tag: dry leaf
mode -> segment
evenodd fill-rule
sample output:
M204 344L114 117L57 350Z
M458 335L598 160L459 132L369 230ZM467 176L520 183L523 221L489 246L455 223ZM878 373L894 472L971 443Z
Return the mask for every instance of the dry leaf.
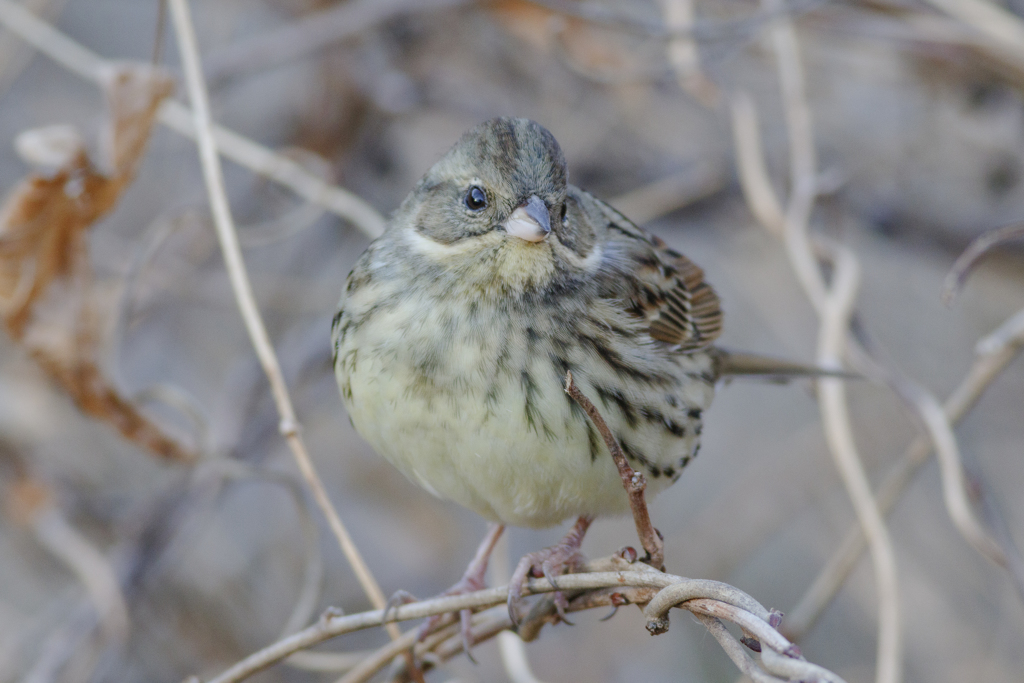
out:
M103 138L103 171L91 161L74 131L62 126L32 131L20 137L17 146L22 155L52 169L32 173L11 193L0 214L0 313L12 338L22 344L46 372L71 396L80 410L117 428L125 437L168 459L191 460L195 456L144 416L112 386L99 367L99 331L103 329L93 287L86 240L87 230L112 209L135 176L160 102L173 91L173 81L164 73L149 66L125 64L111 67L105 77L110 120Z

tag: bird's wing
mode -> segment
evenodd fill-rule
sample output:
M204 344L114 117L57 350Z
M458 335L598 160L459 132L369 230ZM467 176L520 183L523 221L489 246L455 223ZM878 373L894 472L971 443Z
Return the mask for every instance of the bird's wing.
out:
M708 347L721 334L722 316L719 297L705 280L703 270L685 257L667 246L662 240L642 230L606 203L587 195L600 211L607 225L605 249L611 258L613 285L631 313L648 321L650 335L653 339L678 346L682 352L692 352Z

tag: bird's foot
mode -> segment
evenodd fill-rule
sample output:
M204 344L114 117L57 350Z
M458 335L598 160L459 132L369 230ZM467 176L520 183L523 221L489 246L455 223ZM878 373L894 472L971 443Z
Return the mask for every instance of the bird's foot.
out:
M464 595L486 588L485 576L489 559L494 547L504 530L504 526L499 524L491 524L474 557L469 564L461 579L440 596L448 596ZM468 658L475 663L471 653L471 648L474 643L472 636L471 625L472 609L459 610L460 629L464 650ZM443 614L430 617L420 628L418 640L421 641L434 631L445 616Z
M522 599L522 592L528 578L532 576L537 578L546 577L554 588L559 588L555 578L562 573L571 573L581 568L585 560L580 552L581 544L586 531L592 521L592 517L580 516L573 527L558 544L524 556L517 565L509 584L508 606L510 618L515 625L519 624L518 605ZM560 590L555 590L553 597L555 607L561 620L569 623L564 612L568 606L568 601Z

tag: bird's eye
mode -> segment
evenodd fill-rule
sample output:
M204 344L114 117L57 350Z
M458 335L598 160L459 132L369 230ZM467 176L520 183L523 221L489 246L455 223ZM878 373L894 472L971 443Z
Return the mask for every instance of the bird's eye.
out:
M567 224L566 223L567 217L567 204L563 203L561 208L561 212L560 219L563 225Z
M486 194L483 189L478 186L472 186L467 193L464 200L466 207L473 211L479 211L487 207L487 199Z

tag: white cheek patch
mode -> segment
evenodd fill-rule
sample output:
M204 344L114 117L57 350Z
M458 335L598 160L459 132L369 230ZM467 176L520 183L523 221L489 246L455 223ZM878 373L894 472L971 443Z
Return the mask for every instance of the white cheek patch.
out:
M406 231L407 244L411 251L427 257L435 261L443 260L461 254L476 250L479 246L474 246L470 240L459 240L450 244L441 243L423 235L411 226Z

